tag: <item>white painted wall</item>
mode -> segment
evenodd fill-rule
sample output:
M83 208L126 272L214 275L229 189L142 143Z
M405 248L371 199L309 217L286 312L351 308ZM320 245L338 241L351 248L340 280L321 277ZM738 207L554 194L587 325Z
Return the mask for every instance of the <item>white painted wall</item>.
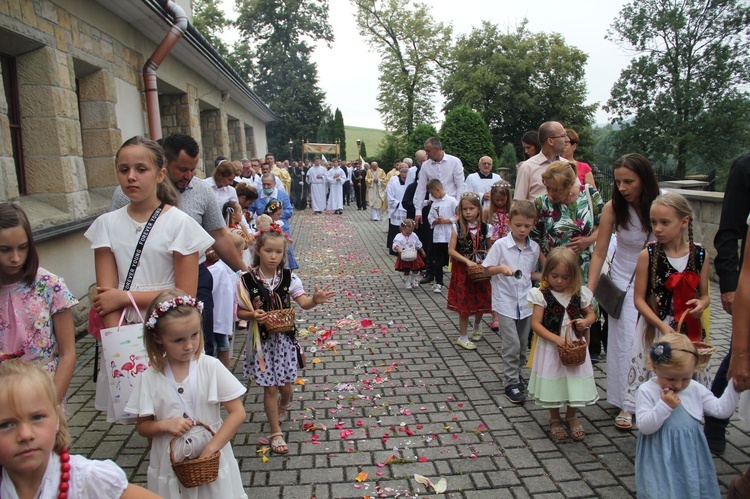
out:
M95 282L94 252L90 247L91 243L83 236L85 231L80 231L62 236L39 244L37 246L41 266L53 273L64 278L66 284L73 295L80 299L87 294L89 286Z
M117 96L117 101L115 105L115 112L117 120L117 126L121 129L123 141L127 140L136 135L145 135L147 130L144 120L143 104L141 94L138 88L119 78L115 77L114 79Z

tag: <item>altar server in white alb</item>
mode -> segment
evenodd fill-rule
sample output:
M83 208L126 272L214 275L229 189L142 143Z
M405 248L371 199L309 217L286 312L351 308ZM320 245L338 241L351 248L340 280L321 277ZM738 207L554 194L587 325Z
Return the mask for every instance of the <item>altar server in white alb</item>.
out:
M407 214L406 210L402 205L403 196L407 186L406 179L409 170L408 163L402 162L397 167L400 174L391 178L386 187L386 193L389 215L389 227L387 239L387 247L392 255L398 255L392 248L394 238L400 232L401 226L401 222L406 219Z
M343 214L343 185L346 180L346 174L340 167L337 160L333 160L331 163L331 167L327 174L327 181L329 185L329 195L327 205L327 209L332 211L336 214Z
M320 164L320 160L316 157L315 163L308 171L307 176L308 182L310 185L311 203L313 212L316 214L322 213L325 209L326 203L326 195L327 169Z
M465 190L478 193L481 198L482 207L484 208L490 203L490 191L493 184L498 181L502 180L501 176L492 172L493 166L493 159L487 155L480 158L478 165L479 170L468 175L465 182Z

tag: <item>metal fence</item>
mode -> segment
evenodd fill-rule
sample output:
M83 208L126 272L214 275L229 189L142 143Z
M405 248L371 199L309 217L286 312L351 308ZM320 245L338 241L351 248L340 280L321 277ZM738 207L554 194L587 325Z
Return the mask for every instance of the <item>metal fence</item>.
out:
M607 170L603 171L592 164L592 168L597 188L601 195L605 203L611 199L612 193L615 186L614 174L612 170ZM706 191L714 191L716 183L716 171L714 170L707 174L693 175L687 175L686 178L692 180L698 180L708 182L708 185L703 189ZM672 170L664 168L655 168L654 170L658 182L679 180L674 174Z

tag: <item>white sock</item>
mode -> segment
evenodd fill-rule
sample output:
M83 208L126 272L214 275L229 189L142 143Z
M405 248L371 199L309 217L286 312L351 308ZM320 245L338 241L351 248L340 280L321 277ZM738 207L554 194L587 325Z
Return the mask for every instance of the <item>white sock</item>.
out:
M465 342L469 341L468 335L462 335L461 337L460 335L460 340L463 342Z
M479 323L475 323L473 329L474 331L481 332L482 330L482 325L481 320Z

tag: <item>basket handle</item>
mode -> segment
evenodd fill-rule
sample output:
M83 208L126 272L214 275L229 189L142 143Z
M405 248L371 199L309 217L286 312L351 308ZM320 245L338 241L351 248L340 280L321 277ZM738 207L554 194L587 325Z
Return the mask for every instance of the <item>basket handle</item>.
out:
M175 464L174 456L174 452L175 440L181 437L173 437L170 441L169 447L170 457L170 463ZM202 426L212 434L214 437L216 434L209 426L199 421L195 421L193 426Z
M677 333L681 333L682 325L684 321L684 320L689 312L689 309L686 309L682 314L678 322L676 331Z

